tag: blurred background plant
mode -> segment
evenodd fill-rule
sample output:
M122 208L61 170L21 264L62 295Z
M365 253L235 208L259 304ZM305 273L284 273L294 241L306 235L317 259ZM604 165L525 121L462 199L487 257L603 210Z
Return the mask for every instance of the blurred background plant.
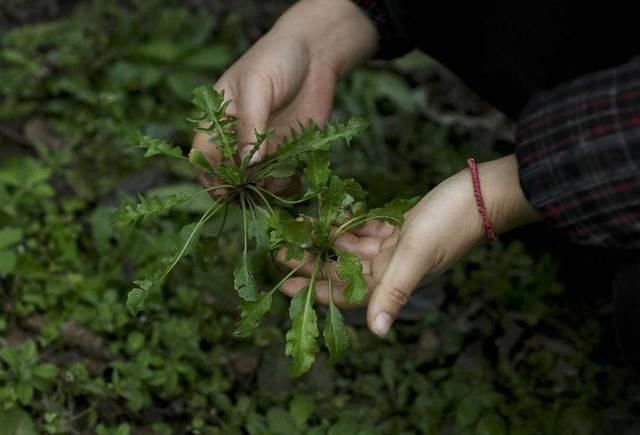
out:
M130 280L154 265L156 258L172 251L175 233L208 205L206 198L127 233L114 232L110 215L122 196L143 193L162 195L195 189L197 181L186 165L143 159L140 151L128 143L129 132L140 129L188 146L191 134L188 124L190 89L211 82L271 24L288 1L53 1L11 0L0 5L0 376L0 434L288 434L571 435L640 433L640 398L632 377L614 358L602 359L602 341L612 341L608 327L608 304L579 304L559 280L555 258L534 246L511 241L479 248L427 290L428 297L384 341L372 337L361 324L362 312L350 315L353 350L335 367L317 364L309 375L293 382L287 376L287 362L282 353L286 305L283 299L255 337L244 341L232 337L237 303L230 278L237 247L238 216L229 216L228 232L218 237L213 221L194 254L181 265L138 317L130 316L124 304ZM377 201L422 193L462 167L468 155L486 158L509 148L511 123L476 98L436 62L417 52L393 62L375 62L357 70L339 85L335 117L363 115L372 125L358 145L334 155L337 171L361 180ZM272 282L279 272L266 263L259 276L262 283Z

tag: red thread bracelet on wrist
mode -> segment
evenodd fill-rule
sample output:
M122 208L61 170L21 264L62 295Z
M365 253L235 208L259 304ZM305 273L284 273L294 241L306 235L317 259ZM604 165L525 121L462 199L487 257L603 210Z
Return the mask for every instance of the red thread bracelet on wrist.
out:
M497 236L495 232L494 227L488 215L481 190L478 169L477 164L474 158L468 158L467 163L471 173L472 180L475 199L479 213L482 219L482 223L486 237L491 240L496 240Z

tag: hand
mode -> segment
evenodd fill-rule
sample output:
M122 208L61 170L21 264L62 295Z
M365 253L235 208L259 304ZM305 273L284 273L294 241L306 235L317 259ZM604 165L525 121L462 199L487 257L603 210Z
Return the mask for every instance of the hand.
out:
M325 124L331 113L336 81L342 73L374 52L377 38L374 27L363 13L350 0L302 0L280 18L272 30L261 39L224 74L215 85L216 89L225 91L226 98L232 100L227 114L239 118L238 133L241 146L239 153L242 159L249 151L249 145L255 141L255 131L275 130L275 136L255 153L253 162L259 161L272 152L290 128L311 119L320 125ZM219 153L209 142L209 136L199 133L194 138L193 147L197 148L214 164L222 159ZM215 180L202 180L207 184L215 184ZM282 190L283 186L269 186L275 190Z
M470 174L468 169L447 179L426 195L416 206L406 213L404 225L399 229L383 222L371 222L339 238L337 248L352 252L360 257L370 293L368 301L368 324L371 331L380 336L386 335L398 313L420 282L445 271L470 249L483 241L485 237L474 198ZM512 155L479 165L480 182L490 218L498 234L541 218L531 207L520 188L516 158ZM291 297L309 283L303 275L287 280L281 290ZM328 282L319 280L316 285L316 298L320 304L328 304ZM337 283L334 287L334 302L343 308L353 308L346 303L341 291L343 286ZM290 267L295 267L300 263L296 261L285 261L285 253L279 253L278 260ZM311 271L304 267L300 271L305 275Z

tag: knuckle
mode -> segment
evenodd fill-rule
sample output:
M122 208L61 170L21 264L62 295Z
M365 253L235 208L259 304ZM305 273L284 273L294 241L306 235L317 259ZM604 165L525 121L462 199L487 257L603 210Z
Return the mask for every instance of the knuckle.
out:
M402 288L396 285L390 285L387 289L387 294L389 299L397 306L402 307L408 303L409 297L406 291Z

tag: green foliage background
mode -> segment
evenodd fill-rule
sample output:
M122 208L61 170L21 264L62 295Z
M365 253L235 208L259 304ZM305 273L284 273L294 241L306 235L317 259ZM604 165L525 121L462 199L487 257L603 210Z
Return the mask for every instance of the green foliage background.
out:
M234 339L232 332L239 313L230 274L239 250L239 216L229 216L229 230L218 238L212 221L192 256L183 261L159 292L153 294L144 313L132 318L124 306L131 279L151 270L158 258L171 253L178 230L209 206L206 198L128 232L113 231L112 212L122 196L149 193L164 195L194 191L197 182L188 165L146 160L127 138L137 129L187 145L190 141L189 112L192 87L212 82L269 23L247 19L247 4L224 11L181 6L179 2L97 2L82 4L74 13L49 22L26 25L0 35L0 434L315 434L587 435L639 430L640 398L633 395L628 372L592 357L601 336L601 322L589 311L571 305L556 277L555 260L516 242L482 247L417 297L423 304L384 341L372 337L363 326L363 312L349 315L352 349L336 367L316 363L310 374L296 381L289 379L283 349L287 302L278 296L276 311L251 339ZM358 146L334 155L338 170L361 181L380 203L399 195L421 194L463 166L467 155L486 157L493 155L477 132L485 128L484 142L499 139L500 122L481 108L464 106L430 59L412 55L396 62L370 65L355 72L339 86L335 116L362 115L373 125ZM444 104L466 113L459 123L433 113ZM262 284L274 283L280 272L264 263L259 277Z

